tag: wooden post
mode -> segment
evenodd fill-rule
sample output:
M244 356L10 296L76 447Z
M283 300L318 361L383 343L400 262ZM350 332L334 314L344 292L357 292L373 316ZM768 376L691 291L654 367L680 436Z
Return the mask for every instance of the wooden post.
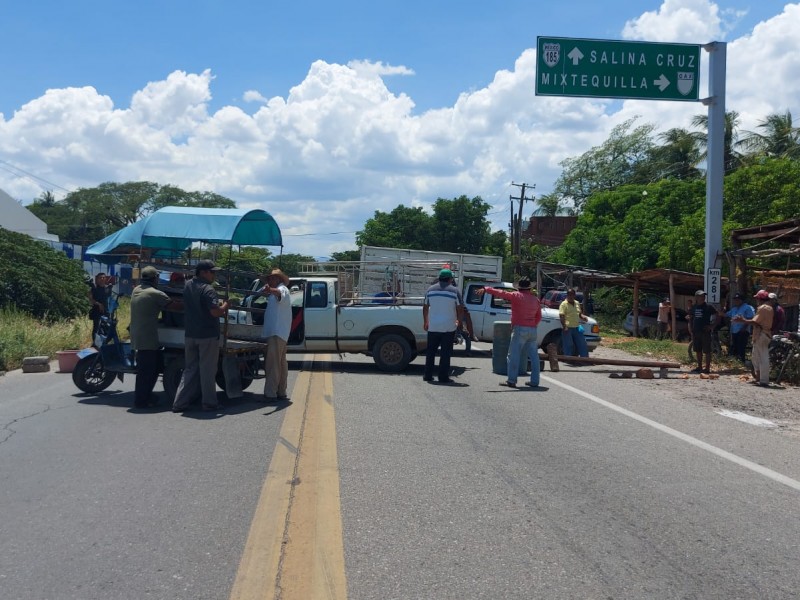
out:
M558 372L559 370L558 353L556 344L550 343L547 347L547 355L549 362L551 372Z
M674 275L672 271L670 271L669 278L669 290L670 310L671 332L672 341L677 341L677 328L675 304L674 295L675 297L674 286Z
M634 337L639 337L639 332L638 321L639 311L638 307L639 301L639 280L637 277L634 281L633 294L633 333Z

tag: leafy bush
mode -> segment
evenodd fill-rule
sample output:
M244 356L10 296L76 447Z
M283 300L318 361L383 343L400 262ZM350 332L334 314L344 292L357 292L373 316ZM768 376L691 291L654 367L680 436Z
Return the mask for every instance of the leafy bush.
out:
M84 281L84 273L80 262L68 258L65 254L27 236L0 228L0 308L13 308L43 320L54 321L86 314L89 308L88 289Z

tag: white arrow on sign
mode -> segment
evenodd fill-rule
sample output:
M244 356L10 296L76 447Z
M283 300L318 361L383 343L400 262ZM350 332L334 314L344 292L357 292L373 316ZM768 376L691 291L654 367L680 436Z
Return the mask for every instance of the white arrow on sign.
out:
M653 81L653 84L658 87L662 93L670 84L670 82L662 73L659 79Z
M574 47L567 56L571 59L574 65L578 65L580 61L584 56L582 52L576 47Z

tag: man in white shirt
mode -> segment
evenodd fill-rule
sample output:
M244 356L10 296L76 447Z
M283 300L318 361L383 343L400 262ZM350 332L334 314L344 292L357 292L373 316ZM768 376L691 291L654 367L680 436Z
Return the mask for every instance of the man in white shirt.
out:
M292 316L291 298L288 286L290 282L289 277L276 267L265 278L267 283L256 293L268 296L261 336L266 339L267 347L265 362L265 381L264 394L266 401L271 402L287 399L288 365L286 356L287 344L291 328Z
M450 363L455 333L463 316L463 303L460 291L452 284L453 274L450 269L444 268L439 273L438 283L431 286L426 292L423 305L423 326L427 334L427 344L425 368L423 379L429 382L433 381L433 376L435 365L436 353L440 348L440 354L438 370L438 382L448 384L454 382L450 377Z

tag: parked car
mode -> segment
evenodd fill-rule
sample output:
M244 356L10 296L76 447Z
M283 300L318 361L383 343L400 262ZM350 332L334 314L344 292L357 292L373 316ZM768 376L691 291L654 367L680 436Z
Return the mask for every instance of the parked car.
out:
M638 321L639 335L642 337L655 337L657 332L657 324L658 306L644 307L639 309ZM678 339L689 338L689 325L686 319L686 310L679 309L675 309L676 317L676 324ZM627 314L623 327L626 332L633 334L634 330L633 325L633 310Z
M553 289L548 291L547 291L542 299L542 303L545 307L558 309L563 301L567 298L567 290ZM581 303L582 308L586 309L583 301L584 297L582 292L576 290L576 300Z

